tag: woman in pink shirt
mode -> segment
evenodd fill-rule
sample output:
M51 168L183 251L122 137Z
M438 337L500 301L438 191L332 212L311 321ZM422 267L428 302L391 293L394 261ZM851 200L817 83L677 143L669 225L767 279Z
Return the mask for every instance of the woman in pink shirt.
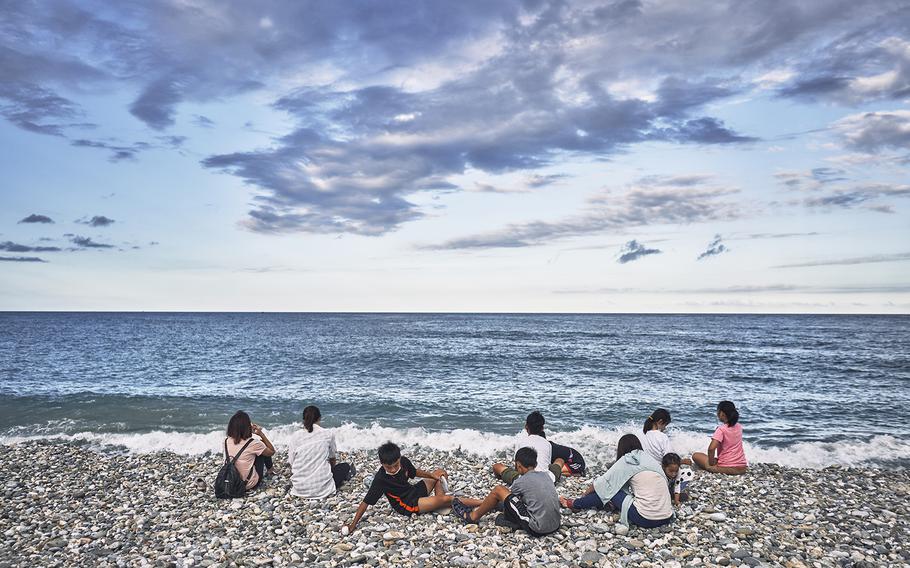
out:
M717 418L722 423L714 432L707 453L697 452L692 456L692 461L701 468L709 472L736 475L744 474L748 468L747 460L744 452L742 440L742 427L739 423L739 414L734 404L729 401L723 401L718 404L717 411Z
M271 472L273 463L271 457L276 452L274 447L259 425L252 422L247 412L239 411L230 419L227 430L226 449L229 456L233 457L243 449L235 464L238 471L247 481L246 486L248 490L254 489L261 481L264 476ZM252 438L251 442L247 445L245 444ZM255 434L259 439L253 438Z

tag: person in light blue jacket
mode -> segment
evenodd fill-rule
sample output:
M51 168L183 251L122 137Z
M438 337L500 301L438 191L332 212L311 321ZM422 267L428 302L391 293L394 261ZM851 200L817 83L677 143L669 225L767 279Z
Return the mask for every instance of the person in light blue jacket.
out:
M617 459L607 472L598 477L588 487L584 495L575 499L559 498L562 506L572 509L604 509L620 511L620 521L627 526L633 524L646 528L658 527L669 523L675 518L670 495L667 489L667 480L660 463L643 450L638 437L633 434L626 434L620 438L617 448Z

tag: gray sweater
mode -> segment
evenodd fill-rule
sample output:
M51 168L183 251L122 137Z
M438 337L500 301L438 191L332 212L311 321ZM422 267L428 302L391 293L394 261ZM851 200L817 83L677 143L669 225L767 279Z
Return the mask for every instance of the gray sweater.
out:
M530 471L517 478L510 487L511 492L519 498L526 505L530 518L529 525L531 529L538 533L543 534L551 533L559 528L561 523L561 515L558 495L551 477L548 473L539 471Z

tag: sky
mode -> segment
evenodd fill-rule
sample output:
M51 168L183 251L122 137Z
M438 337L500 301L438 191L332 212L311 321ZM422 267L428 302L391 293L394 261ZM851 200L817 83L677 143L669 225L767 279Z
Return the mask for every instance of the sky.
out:
M665 1L261 1L155 0L108 2L51 0L0 3L0 310L517 312L910 313L910 5L905 1Z

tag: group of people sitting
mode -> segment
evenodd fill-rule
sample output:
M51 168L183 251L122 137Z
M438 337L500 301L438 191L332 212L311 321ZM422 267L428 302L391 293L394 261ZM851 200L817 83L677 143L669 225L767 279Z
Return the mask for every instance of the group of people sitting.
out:
M465 523L478 523L484 515L498 509L497 525L525 531L537 537L557 531L561 522L560 506L574 510L594 509L618 512L623 524L651 528L666 525L674 519L674 507L689 497L688 487L694 477L691 465L707 472L737 475L748 471L738 411L733 403L725 400L717 405L717 417L720 422L705 453L697 452L687 459L674 452L665 430L672 420L669 411L658 408L645 420L641 435L627 434L619 438L614 465L591 482L582 495L572 498L558 496L555 485L562 476L585 476L586 464L578 450L546 440L544 417L537 411L528 414L523 432L517 437L512 464L492 463L492 474L501 481L482 500L452 494L445 469L423 470L416 467L392 441L378 447L380 467L366 482L369 486L350 524L342 528L344 534L352 533L368 508L385 496L393 510L404 515L415 515L451 507L456 518ZM293 495L313 499L328 497L357 474L353 465L337 462L334 434L320 425L321 413L316 406L307 406L303 413L304 428L292 436L287 445ZM253 490L271 471L274 448L264 431L240 410L230 419L225 442L225 459L233 459L239 473L248 472L246 487Z

